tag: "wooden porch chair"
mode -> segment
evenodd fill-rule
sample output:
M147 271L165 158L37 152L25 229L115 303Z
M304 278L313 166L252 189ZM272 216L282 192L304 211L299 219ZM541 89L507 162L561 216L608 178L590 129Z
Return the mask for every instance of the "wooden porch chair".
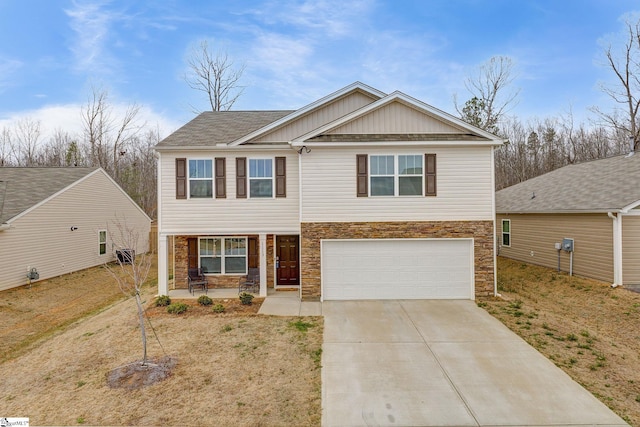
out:
M247 276L241 277L239 280L239 293L246 292L250 292L255 293L259 292L260 284L260 273L259 268L249 268Z
M195 292L195 288L201 288L207 295L208 291L208 280L203 273L201 268L188 268L188 286L189 292L193 295Z

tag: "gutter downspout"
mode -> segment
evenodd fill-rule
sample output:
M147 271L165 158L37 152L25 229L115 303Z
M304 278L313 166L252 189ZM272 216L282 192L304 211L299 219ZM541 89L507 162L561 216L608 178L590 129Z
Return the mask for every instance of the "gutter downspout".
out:
M616 216L611 212L606 213L613 221L613 256L614 278L612 285L613 288L623 285L622 269L623 265L622 260L622 217L620 212Z

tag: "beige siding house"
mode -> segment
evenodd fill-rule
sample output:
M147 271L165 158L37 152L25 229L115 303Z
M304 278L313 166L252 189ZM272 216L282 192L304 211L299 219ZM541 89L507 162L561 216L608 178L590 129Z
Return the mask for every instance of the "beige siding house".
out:
M526 262L555 268L581 276L593 278L617 285L640 285L640 159L640 154L619 156L567 166L496 192L497 232L500 255ZM573 242L573 251L564 250L562 246L563 241Z
M33 269L41 280L102 264L113 260L120 233L117 224L125 224L139 232L140 240L134 250L139 254L147 251L150 219L101 168L16 168L2 167L0 171L0 272L0 291L29 283L28 273Z
M187 286L187 270L201 268L213 287L233 287L251 268L260 273L260 295L266 295L268 289L297 289L302 300L413 298L473 298L495 293L494 264L494 212L493 151L503 140L398 91L388 94L357 82L295 111L236 111L203 113L158 144L158 213L159 295Z

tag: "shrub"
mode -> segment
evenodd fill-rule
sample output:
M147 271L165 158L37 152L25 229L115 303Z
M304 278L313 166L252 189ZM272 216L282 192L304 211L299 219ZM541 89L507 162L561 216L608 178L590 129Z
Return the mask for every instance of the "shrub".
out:
M197 301L199 305L206 306L212 305L213 301L211 298L206 295L201 295L198 299Z
M168 306L170 303L171 305L171 300L169 296L167 295L160 295L162 296L158 296L155 301L155 306Z
M173 303L168 306L167 307L167 312L171 314L181 314L187 311L188 307L188 305L184 303Z
M225 307L221 304L217 304L213 306L213 312L218 313L222 313L225 311Z
M252 294L245 292L244 292L240 294L239 297L240 300L243 305L251 305L254 297Z

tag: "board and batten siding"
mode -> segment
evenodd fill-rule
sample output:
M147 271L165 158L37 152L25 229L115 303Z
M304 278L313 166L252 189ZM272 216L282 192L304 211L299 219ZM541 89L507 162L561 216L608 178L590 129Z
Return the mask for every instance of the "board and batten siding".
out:
M555 243L561 243L564 238L574 238L573 274L608 282L613 282L613 229L612 220L605 214L515 214L505 215L500 212L497 216L496 230L499 247L499 255L529 263L557 269L558 261L558 252L555 248ZM502 219L509 219L511 228L511 247L502 246ZM560 258L562 271L569 272L570 266L570 253L561 250Z
M490 147L422 147L374 148L370 147L352 148L329 147L325 148L314 147L311 152L302 154L302 222L394 221L445 221L468 220L493 220L493 208L492 203L493 191ZM357 197L356 158L357 154L377 155L420 154L435 153L437 157L437 197L416 196L400 197Z
M622 222L622 231L623 235L622 239L623 253L623 273L622 278L624 284L640 284L640 216L632 216L624 215Z
M303 135L325 124L333 121L364 106L376 101L376 99L357 91L346 96L342 97L311 112L261 137L255 139L254 142L273 142L290 141L301 135Z
M147 252L150 224L150 220L102 171L99 170L46 202L11 222L11 228L0 233L0 290L27 284L27 269L36 267L41 280L103 264L114 259L115 248L114 239L118 240L117 222L124 223L128 227L133 227L139 235L138 247L134 248L137 254ZM99 230L107 230L107 254L99 255ZM70 227L78 227L73 232Z
M298 155L293 149L275 150L271 149L266 151L225 151L162 153L160 161L160 206L159 231L163 233L200 235L211 234L258 234L263 233L298 234L300 230L299 219L298 160ZM286 156L286 197L270 198L236 198L236 158L272 158ZM205 159L226 158L226 198L198 198L176 199L176 158Z

